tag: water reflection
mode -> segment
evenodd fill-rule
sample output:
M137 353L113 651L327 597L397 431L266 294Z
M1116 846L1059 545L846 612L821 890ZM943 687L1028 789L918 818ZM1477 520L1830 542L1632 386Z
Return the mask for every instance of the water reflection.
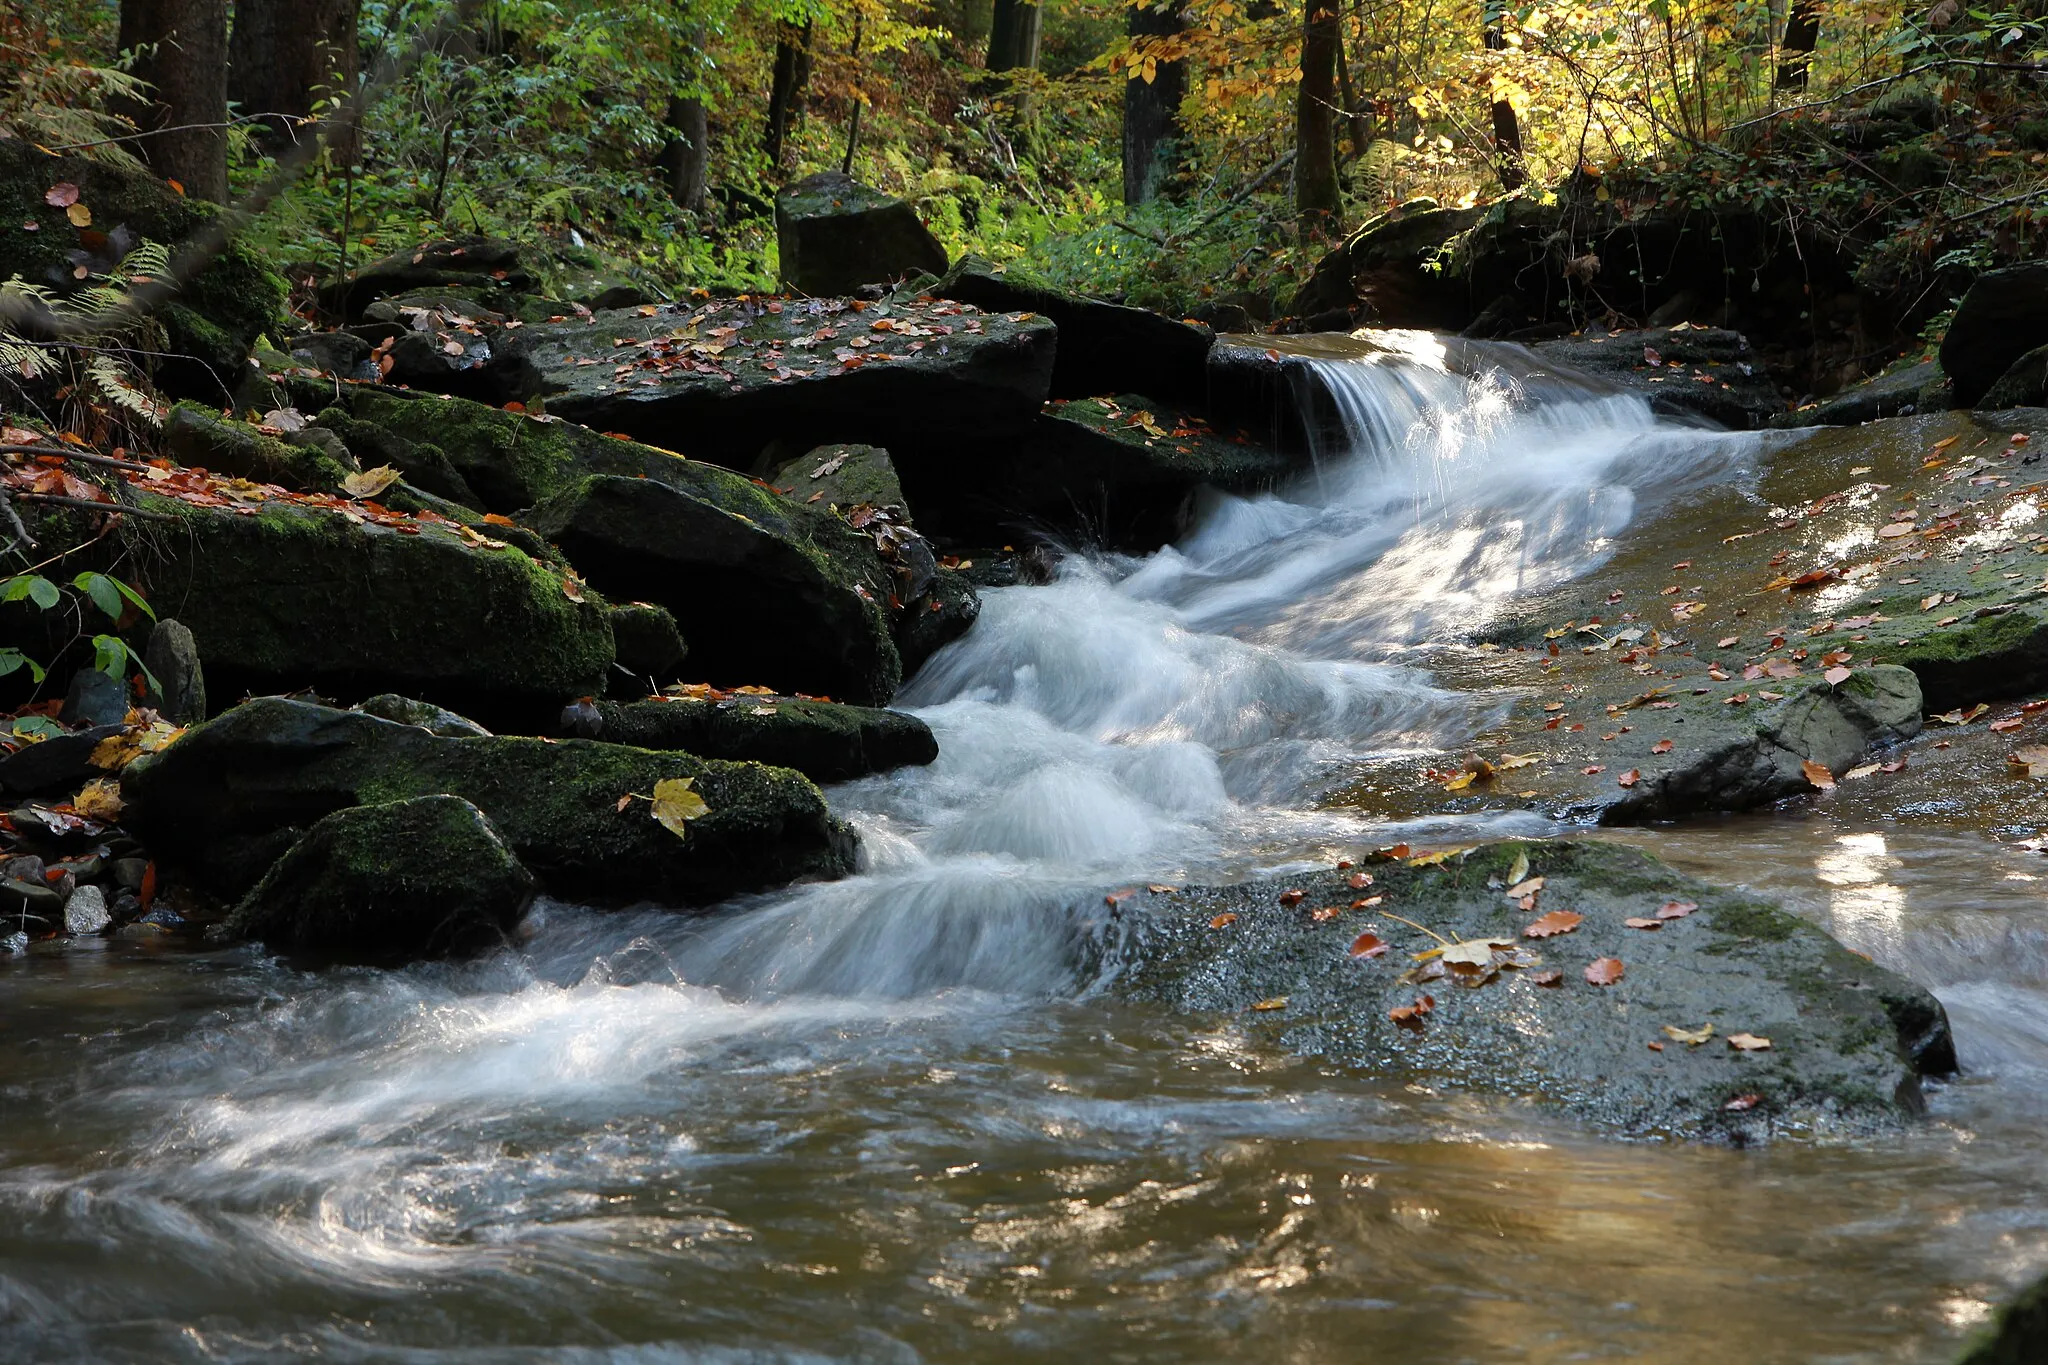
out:
M1815 859L1816 878L1831 889L1825 927L1848 947L1872 957L1895 958L1900 953L1906 897L1904 889L1887 878L1901 863L1888 854L1885 835L1873 832L1837 834L1831 848L1825 848Z

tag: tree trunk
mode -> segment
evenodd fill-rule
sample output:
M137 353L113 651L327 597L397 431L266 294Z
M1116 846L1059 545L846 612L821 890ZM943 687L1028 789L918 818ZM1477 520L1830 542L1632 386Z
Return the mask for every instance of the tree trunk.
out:
M1802 91L1806 88L1812 55L1817 46L1820 26L1820 0L1791 0L1774 85L1776 89Z
M662 163L666 171L670 194L677 206L686 212L702 212L707 205L707 177L709 133L707 108L702 100L671 97L668 104L666 122L671 138L663 150Z
M1497 177L1504 191L1512 193L1528 182L1518 118L1511 102L1504 98L1496 98L1492 103L1493 160ZM1487 0L1484 10L1484 44L1487 51L1500 52L1507 49L1504 29L1505 0Z
M771 167L780 165L788 138L801 114L804 95L812 64L811 50L812 24L808 21L799 29L785 27L776 47L766 130L763 143L764 154Z
M1181 137L1180 108L1186 89L1186 63L1175 61L1157 65L1148 83L1134 67L1124 89L1122 134L1123 192L1125 204L1135 205L1147 202L1164 192L1178 169ZM1186 20L1176 0L1165 0L1156 7L1140 4L1130 9L1128 33L1133 37L1173 35L1184 31Z
M1040 5L1019 0L995 0L987 51L986 69L992 73L1016 69L1036 70L1039 60L1041 40L1042 12Z
M1370 119L1359 100L1352 77L1344 44L1340 41L1337 51L1337 75L1346 113L1352 158L1363 157L1373 138Z
M264 128L287 141L305 136L299 124L311 114L316 100L354 90L359 74L360 57L357 33L361 0L235 0L229 48L228 95L242 115L262 115Z
M141 153L155 174L178 181L190 195L223 203L227 197L226 150L227 0L122 0L118 42L122 49L142 49L133 73L153 86L153 98L138 108L124 109L141 131L166 130L138 141Z
M1334 229L1341 214L1341 197L1335 154L1336 71L1340 36L1338 0L1305 0L1301 72L1297 98L1296 209L1305 223L1315 219Z

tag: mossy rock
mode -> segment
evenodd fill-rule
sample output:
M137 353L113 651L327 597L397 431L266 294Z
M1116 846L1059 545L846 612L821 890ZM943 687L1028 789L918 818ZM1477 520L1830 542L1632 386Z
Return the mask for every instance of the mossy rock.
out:
M834 172L821 172L798 181L779 192L774 203L782 283L792 292L817 296L844 295L866 285L893 281L921 271L938 272L946 270L946 253L908 203Z
M268 871L236 908L227 927L236 936L258 939L274 950L345 960L390 963L479 952L503 944L536 893L538 885L481 810L456 796L431 795L405 800L343 809L318 820Z
M174 249L210 225L222 210L212 204L184 197L150 174L76 157L53 156L18 138L0 138L0 281L17 274L30 283L62 289L72 286L73 252L84 252L103 270L119 263L103 259L108 239L124 233ZM158 380L169 393L218 403L241 382L252 343L282 318L287 286L250 245L234 240L156 313L165 328L168 358L159 365ZM92 212L89 228L78 228L43 198L52 185L65 182L78 186L80 203Z
M2002 1306L1991 1323L1978 1332L1958 1358L1957 1365L2035 1365L2048 1358L2048 1279L2042 1279L2027 1287Z
M927 724L911 715L883 709L770 696L742 695L723 701L685 698L596 703L596 738L653 749L679 750L710 758L761 762L797 770L819 782L840 782L904 766L930 764L938 755L938 745Z
M352 270L346 277L327 286L322 292L329 309L354 320L371 301L417 290L456 290L482 300L529 290L535 280L523 262L518 244L470 234L428 241L414 247L400 249Z
M630 602L614 605L611 615L618 666L639 678L670 681L688 654L687 644L672 613L654 603Z
M964 573L940 566L923 598L907 606L896 621L895 637L905 680L911 679L927 660L948 644L968 633L978 618L982 605L974 582Z
M217 474L273 484L294 492L338 492L352 469L312 442L295 444L263 432L253 425L221 416L216 410L196 402L178 403L164 422L164 451L180 463Z
M438 736L415 726L275 696L244 702L125 771L128 827L164 862L211 894L239 900L303 832L340 809L445 794L461 797L482 811L549 895L596 906L643 902L692 907L810 877L838 877L852 870L853 835L830 815L816 785L795 772L754 763L732 763L584 740ZM648 798L668 779L687 779L709 809L678 835L653 818Z
M346 700L391 690L499 718L544 713L567 698L602 688L615 651L606 607L599 599L572 600L561 575L508 545L495 549L469 544L451 528L423 524L415 533L355 520L332 508L278 501L234 509L203 507L143 492L141 508L173 519L137 522L123 533L137 552L134 578L163 616L175 616L192 630L216 696L311 686Z
M1118 897L1129 941L1110 988L1125 997L1218 1015L1263 1044L1433 1086L1539 1098L1622 1133L1750 1143L1788 1135L1826 1136L1895 1130L1925 1111L1919 1078L1956 1069L1943 1007L1925 990L1849 951L1807 923L1751 893L1703 884L1634 850L1607 843L1511 842L1479 846L1418 867L1412 858L1365 862L1371 885L1353 885L1351 872L1319 871L1275 881ZM1541 961L1469 988L1447 977L1407 984L1396 979L1439 943L1430 932L1453 942L1495 937L1533 952ZM1530 913L1501 894L1519 859L1545 882ZM1540 940L1521 937L1536 915L1556 909L1584 916L1576 930ZM1698 908L1651 931L1627 926L1675 900ZM1619 981L1594 986L1584 969L1605 956L1624 963ZM1363 931L1391 945L1385 955L1352 957L1349 951ZM1389 1014L1425 995L1433 1007L1409 1028ZM1726 1040L1741 1032L1771 1040L1768 1051L1739 1051ZM1691 1047L1665 1033L1712 1025L1710 1041ZM1353 902L1374 897L1425 931ZM1560 973L1547 987L1536 972Z
M817 447L771 472L768 481L775 491L795 503L808 506L849 509L865 503L874 506L907 505L897 472L886 449L859 444L834 444Z

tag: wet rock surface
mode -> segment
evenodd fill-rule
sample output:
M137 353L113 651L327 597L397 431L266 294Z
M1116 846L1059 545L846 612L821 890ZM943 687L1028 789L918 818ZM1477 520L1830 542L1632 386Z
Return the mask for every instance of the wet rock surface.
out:
M1406 857L1221 888L1117 892L1139 943L1110 988L1123 997L1228 1016L1248 1035L1334 1064L1409 1075L1433 1087L1491 1091L1543 1100L1622 1133L1751 1143L1785 1135L1830 1136L1893 1130L1925 1109L1919 1078L1952 1072L1955 1059L1942 1006L1923 989L1846 950L1815 928L1751 894L1702 884L1632 850L1604 844L1509 842L1433 857L1418 848ZM1433 969L1412 956L1443 947L1430 931L1455 944L1490 938L1535 960L1523 967L1476 967L1403 983ZM1569 931L1532 939L1523 930L1560 911L1581 917ZM1527 911L1504 895L1509 875L1542 880ZM1662 908L1695 907L1658 920Z
M283 698L261 698L241 704L128 770L123 781L129 827L204 892L239 900L307 829L338 810L434 795L459 796L481 810L549 893L582 903L612 905L643 901L690 907L806 877L837 877L851 870L854 837L829 814L815 785L792 771L602 743L502 737L443 737L412 725ZM652 817L649 807L658 782L686 778L707 808L680 836Z
M228 920L229 933L258 939L273 950L342 960L389 963L481 952L502 944L536 893L536 883L485 815L471 803L450 795L430 795L407 800L342 809L317 821L265 874Z
M2024 355L2048 344L2048 263L2035 262L1985 271L1974 280L1957 305L1954 318L1946 331L1939 351L1942 370L1953 379L1956 400L1963 405L1976 405Z
M1531 348L1541 356L1614 383L1649 399L1654 410L1667 415L1698 417L1737 430L1763 426L1785 406L1760 357L1738 332L1683 325L1600 334L1592 333L1538 342Z
M651 749L684 751L707 758L757 762L793 769L820 783L839 782L903 766L928 764L938 756L938 744L924 721L897 711L758 694L742 694L717 699L685 697L594 703L594 719L580 719L573 734Z

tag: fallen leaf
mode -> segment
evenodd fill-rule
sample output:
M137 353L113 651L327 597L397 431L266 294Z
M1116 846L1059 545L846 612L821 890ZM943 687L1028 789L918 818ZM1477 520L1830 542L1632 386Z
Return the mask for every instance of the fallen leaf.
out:
M1624 788L1631 788L1639 782L1641 775L1638 769L1631 769L1627 772L1617 776L1617 784Z
M1714 1026L1709 1023L1690 1029L1667 1024L1662 1027L1662 1031L1668 1038L1685 1044L1690 1047L1695 1047L1709 1041L1715 1034Z
M1727 1042L1731 1049L1741 1051L1759 1051L1772 1049L1771 1039L1746 1032L1728 1035Z
M1105 905L1112 908L1116 907L1136 894L1136 888L1126 888L1105 894Z
M1237 922L1239 917L1235 912L1224 912L1213 917L1209 923L1210 929L1220 929L1225 928Z
M374 498L402 478L400 471L389 466L379 466L372 469L350 473L343 478L343 490L352 499L361 500Z
M1833 790L1836 784L1834 777L1830 769L1824 765L1811 760L1803 760L1801 766L1802 772L1806 780L1815 788L1821 790Z
M1354 872L1346 880L1346 884L1352 889L1362 889L1373 884L1374 879L1372 875L1364 872Z
M1389 952L1391 946L1370 932L1363 932L1350 945L1348 952L1349 957L1369 959L1379 957Z
M79 188L72 182L58 182L47 189L42 201L49 206L63 208L68 207L76 203L79 197Z
M1596 764L1587 766L1582 769L1582 775L1596 775L1605 771L1605 765L1600 765Z
M1836 666L1826 670L1823 675L1825 681L1832 685L1838 686L1852 676L1852 670L1845 666Z
M1532 973L1529 978L1532 983L1540 987L1552 988L1562 986L1563 976L1561 972L1554 970L1547 970L1539 972Z
M1316 908L1310 912L1312 921L1318 923L1324 923L1338 918L1342 912L1335 904Z
M1179 887L1163 884L1148 884L1147 889L1151 894L1166 895L1178 894Z
M687 822L710 814L710 807L693 788L693 778L664 778L656 783L652 800L652 817L678 837L685 837Z
M1564 910L1556 910L1547 913L1522 928L1523 937L1534 939L1545 938L1575 931L1583 921L1583 914Z
M1640 930L1660 930L1664 921L1656 918L1631 917L1624 920L1625 927Z
M1252 1008L1254 1011L1265 1012L1284 1010L1288 1006L1289 997L1283 995L1261 1000L1253 1004Z
M1650 751L1654 754L1663 754L1671 752L1674 747L1674 742L1669 739L1664 739L1655 743Z
M1277 902L1283 907L1291 907L1300 903L1305 897L1305 891L1298 889L1291 889L1281 893Z
M1504 898L1510 901L1519 901L1542 890L1547 879L1539 876L1519 881L1508 887L1504 893ZM1526 858L1519 860L1526 871Z
M1607 986L1619 981L1625 975L1625 965L1621 960L1610 957L1602 957L1595 960L1584 969L1584 978L1588 983L1598 986Z
M1512 897L1517 895L1517 887L1528 875L1530 868L1529 858L1526 850L1519 849L1508 870L1506 879L1510 888L1508 894Z
M1696 903L1672 900L1663 904L1655 913L1655 917L1660 920L1668 920L1682 918L1694 912L1697 908Z
M90 226L93 220L93 216L89 207L82 203L73 203L65 209L66 217L74 227L83 228Z
M2008 765L2021 770L2023 775L2032 775L2037 772L2048 775L2048 747L2038 746L2027 746L2014 751L2008 758Z
M1752 1092L1739 1095L1731 1098L1722 1106L1724 1110L1738 1112L1746 1111L1755 1108L1761 1101L1761 1095Z
M2018 729L2024 724L2024 717L2014 716L1991 722L1989 726L1990 731L2003 733Z
M1424 1017L1432 1011L1435 1003L1431 995L1423 995L1416 998L1413 1004L1394 1008L1389 1011L1389 1018L1398 1025L1418 1031L1423 1027Z
M102 778L94 778L85 783L72 801L72 807L80 816L107 824L116 821L122 813L124 805L118 781Z

